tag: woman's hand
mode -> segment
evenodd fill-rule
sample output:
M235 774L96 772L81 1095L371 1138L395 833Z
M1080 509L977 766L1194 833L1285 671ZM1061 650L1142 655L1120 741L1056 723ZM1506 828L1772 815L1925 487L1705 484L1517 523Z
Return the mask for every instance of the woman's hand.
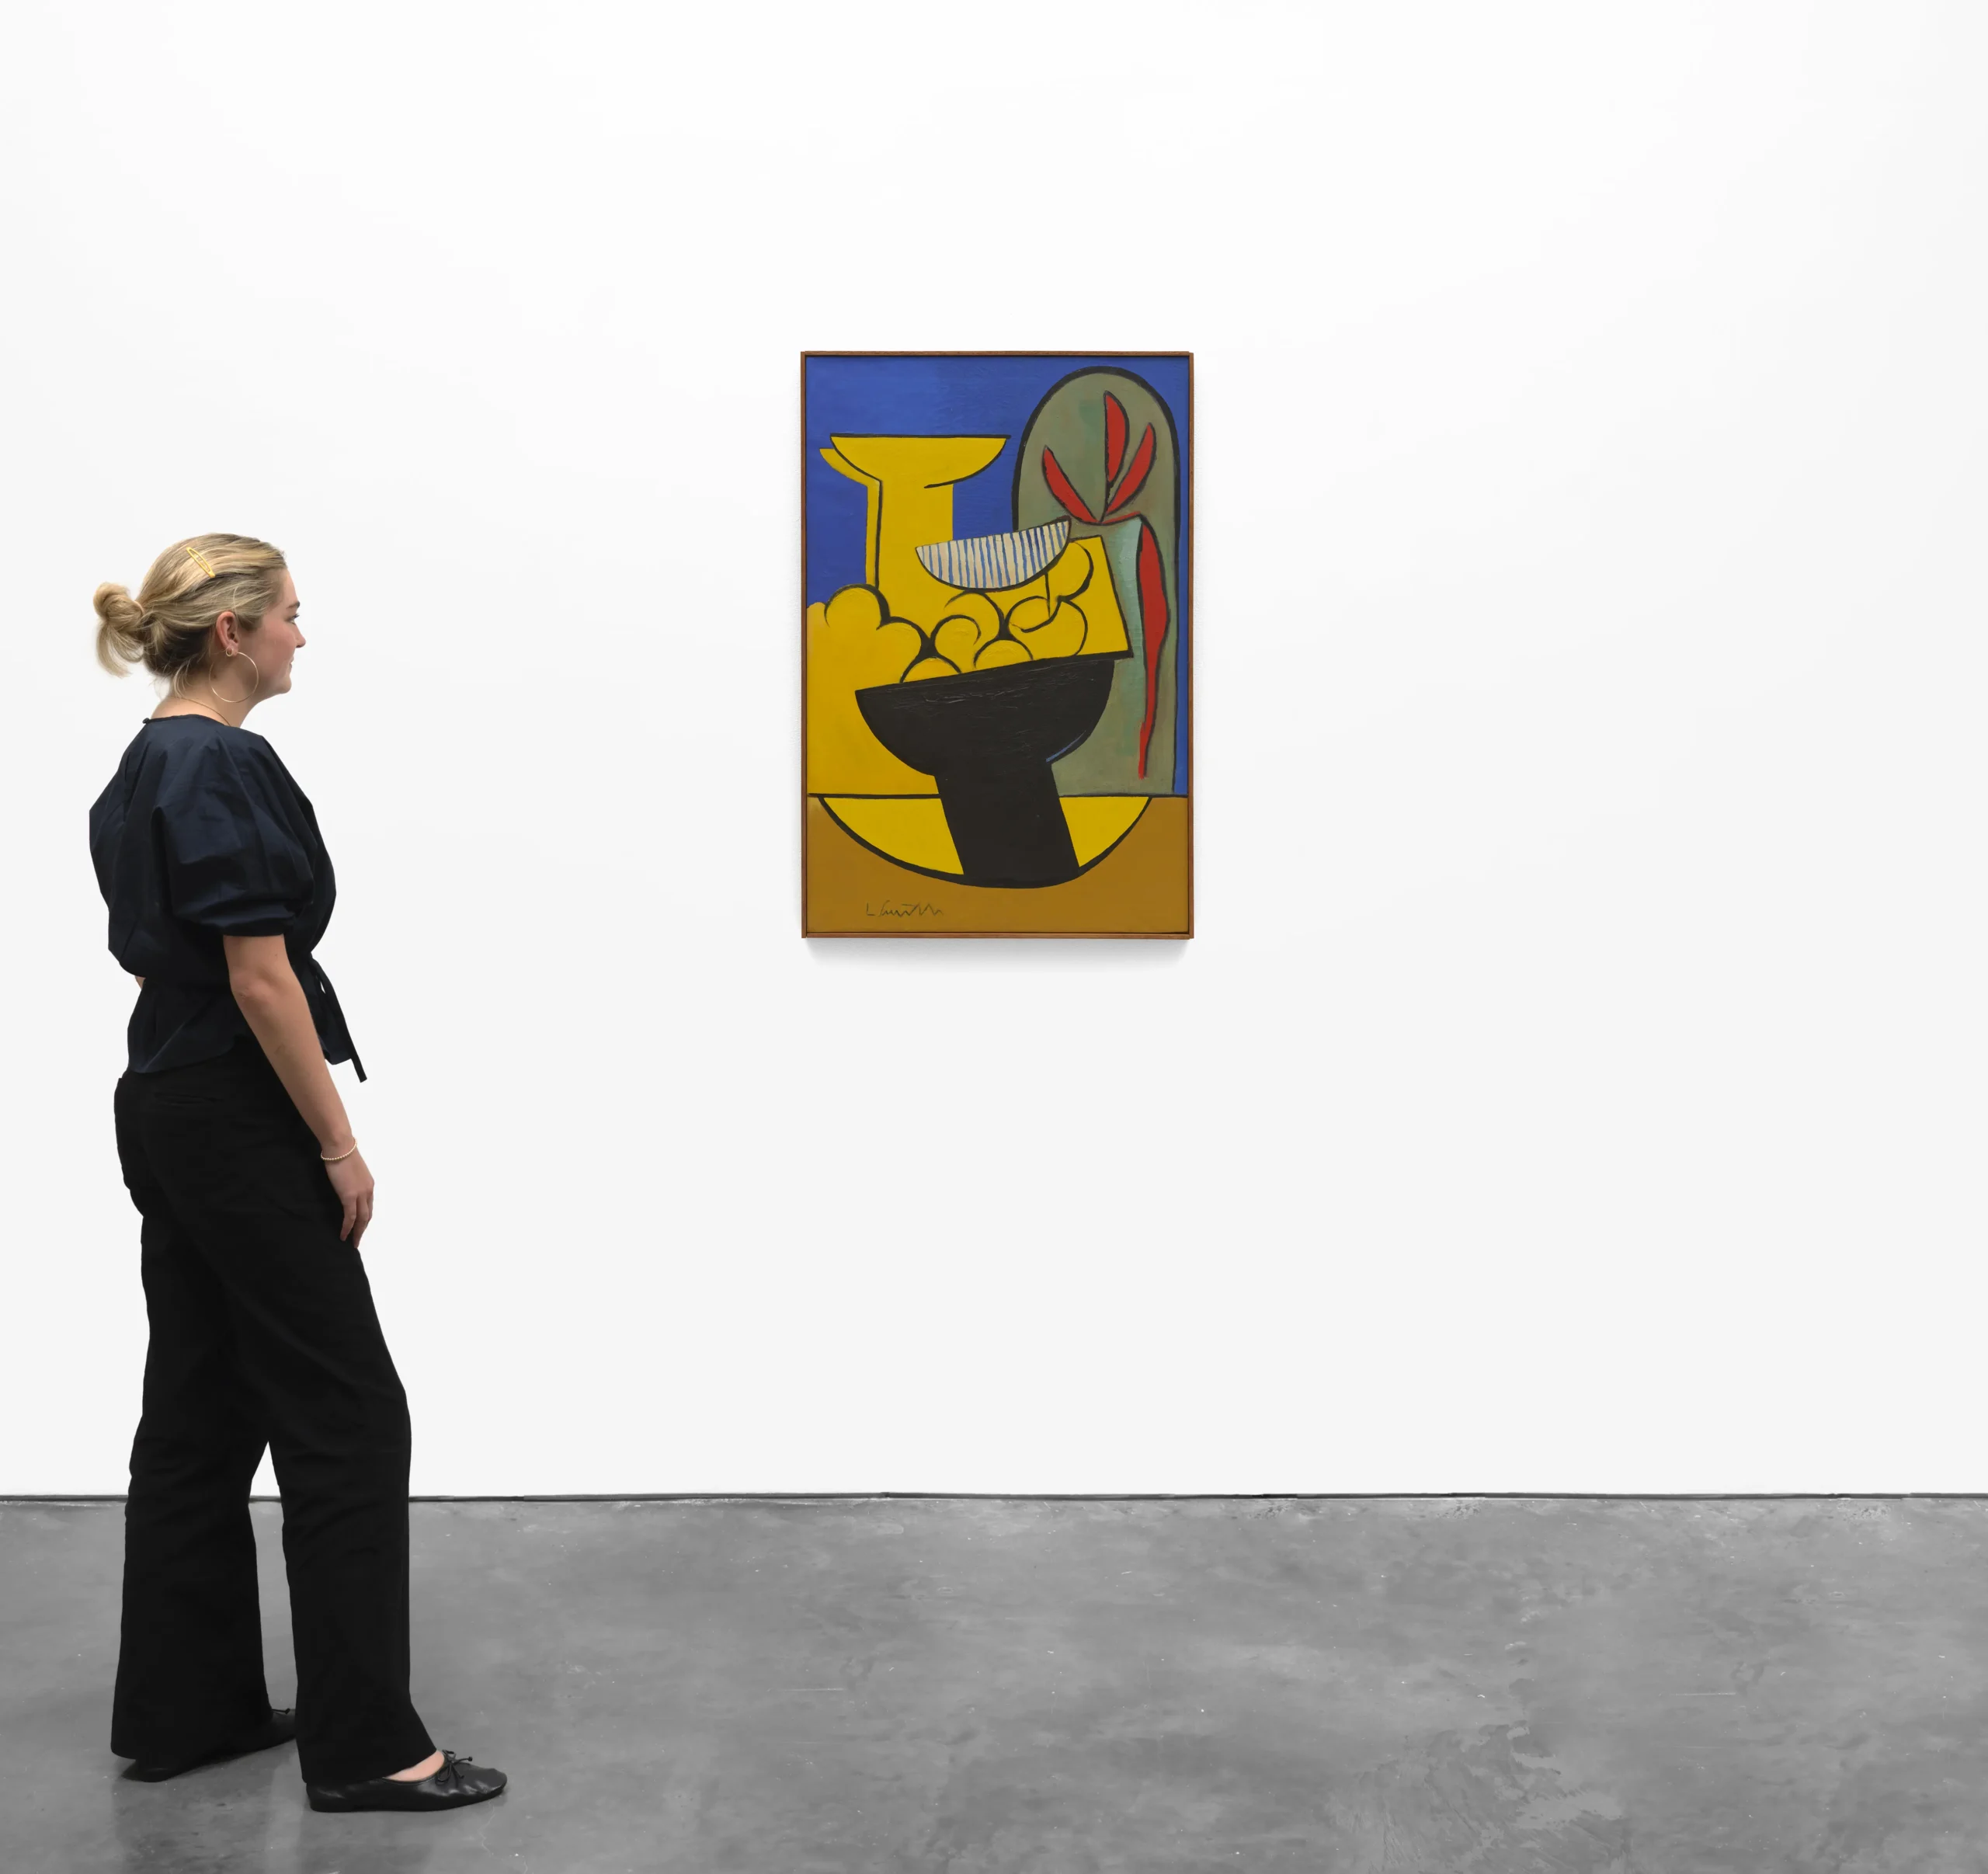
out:
M343 1205L340 1240L349 1239L356 1250L373 1214L374 1180L361 1154L356 1149L349 1155L325 1164L325 1170Z
M134 977L141 989L144 984L144 979L141 975Z

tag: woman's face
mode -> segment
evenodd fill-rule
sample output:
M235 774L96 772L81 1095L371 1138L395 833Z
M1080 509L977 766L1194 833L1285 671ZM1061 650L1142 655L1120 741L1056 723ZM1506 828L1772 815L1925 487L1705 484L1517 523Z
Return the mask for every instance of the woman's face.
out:
M265 614L259 629L252 633L242 631L232 613L224 613L216 624L222 642L216 662L221 670L236 661L228 657L226 645L234 642L253 660L258 680L255 694L257 697L287 692L290 687L290 666L295 652L306 642L298 623L300 604L293 578L287 568L282 572L277 599ZM228 680L237 687L245 687L242 680L249 673L245 670Z

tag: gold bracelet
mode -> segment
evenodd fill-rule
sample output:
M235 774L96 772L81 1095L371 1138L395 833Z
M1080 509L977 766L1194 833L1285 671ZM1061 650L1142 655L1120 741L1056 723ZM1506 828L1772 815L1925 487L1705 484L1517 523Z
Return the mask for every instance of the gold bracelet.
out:
M327 1163L339 1162L346 1156L352 1156L358 1149L356 1139L354 1147L349 1149L347 1153L331 1156L321 1153L321 1160Z

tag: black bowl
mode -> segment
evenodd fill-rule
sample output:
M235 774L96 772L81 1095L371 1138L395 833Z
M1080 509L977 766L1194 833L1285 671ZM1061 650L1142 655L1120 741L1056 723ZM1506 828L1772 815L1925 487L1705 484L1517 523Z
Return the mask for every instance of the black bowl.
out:
M1102 717L1121 653L1048 659L923 680L868 687L855 693L858 706L874 734L895 756L919 772L937 777L954 769L985 769L1054 761L1079 746Z
M1128 651L1041 660L916 682L871 687L855 692L859 710L880 743L905 764L935 779L966 881L976 885L1037 887L1073 878L1079 869L1049 764L1080 746L1103 716L1118 662Z

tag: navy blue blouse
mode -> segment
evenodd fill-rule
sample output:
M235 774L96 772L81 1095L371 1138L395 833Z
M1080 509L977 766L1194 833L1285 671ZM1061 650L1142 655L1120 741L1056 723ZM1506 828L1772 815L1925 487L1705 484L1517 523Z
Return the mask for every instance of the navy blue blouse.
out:
M237 1036L253 1034L232 994L222 935L283 935L328 1062L353 1061L360 1081L366 1078L331 983L311 954L328 925L335 898L334 872L309 801L263 736L201 714L148 718L89 813L91 854L109 913L109 948L123 968L145 979L127 1028L129 1072L153 1073L227 1053Z

